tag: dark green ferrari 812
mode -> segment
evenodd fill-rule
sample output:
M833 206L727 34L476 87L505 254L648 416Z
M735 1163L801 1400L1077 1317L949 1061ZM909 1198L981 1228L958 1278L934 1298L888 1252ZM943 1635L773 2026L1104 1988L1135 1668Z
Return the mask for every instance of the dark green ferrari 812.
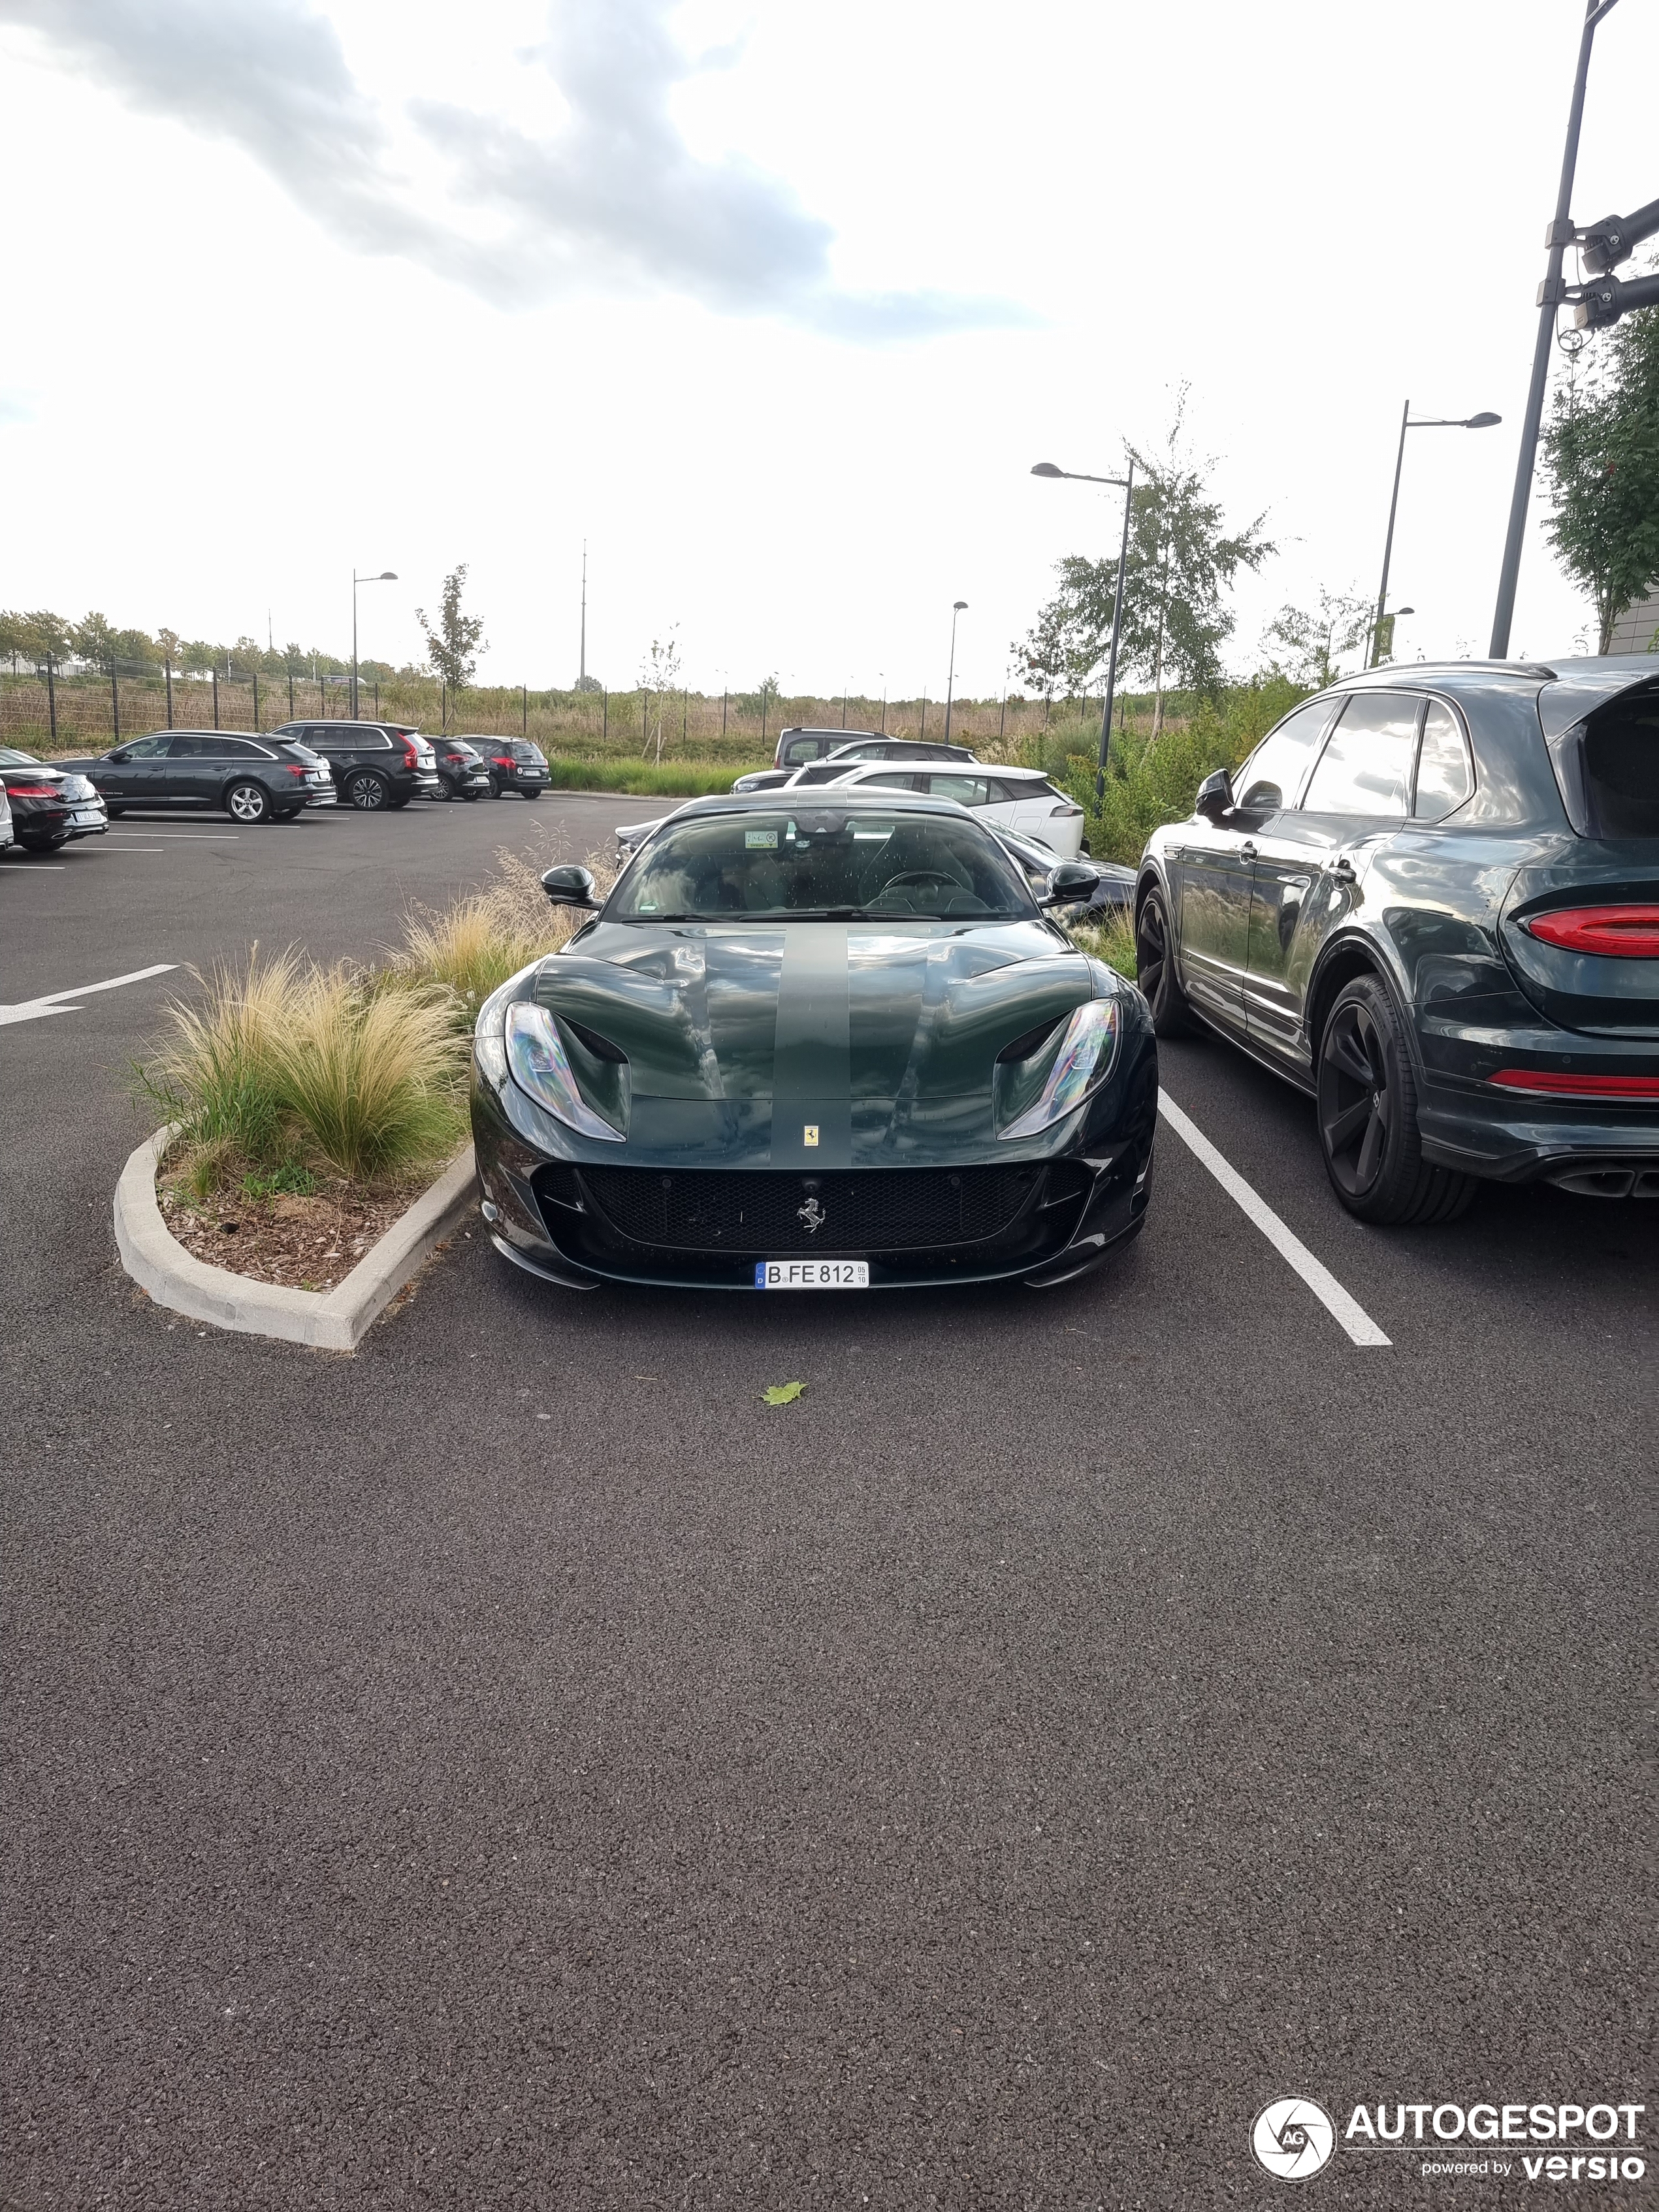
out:
M710 799L678 811L633 859L603 904L586 869L553 868L543 879L550 898L594 910L566 946L511 979L481 1009L475 1040L472 1120L487 1220L498 1249L530 1273L574 1287L609 1280L726 1289L873 1288L1010 1279L1057 1285L1091 1267L1142 1227L1150 1188L1158 1096L1156 1042L1138 989L1078 949L1042 911L1024 872L967 810L948 801L870 790L782 805L778 793ZM1093 869L1058 861L1042 898L1066 906L1089 896Z

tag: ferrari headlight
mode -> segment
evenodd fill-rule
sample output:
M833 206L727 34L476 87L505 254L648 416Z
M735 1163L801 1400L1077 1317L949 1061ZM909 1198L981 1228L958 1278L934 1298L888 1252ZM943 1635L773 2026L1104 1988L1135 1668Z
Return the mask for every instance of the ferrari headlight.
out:
M1109 1073L1117 1049L1120 1016L1115 998L1091 1000L1074 1011L1067 1024L1060 1047L1038 1098L1000 1134L1006 1139L1030 1137L1054 1124L1076 1108Z
M507 1007L505 1021L505 1053L508 1070L520 1088L569 1127L589 1138L622 1141L624 1133L596 1113L583 1097L574 1077L552 1014L532 1002L519 1000Z

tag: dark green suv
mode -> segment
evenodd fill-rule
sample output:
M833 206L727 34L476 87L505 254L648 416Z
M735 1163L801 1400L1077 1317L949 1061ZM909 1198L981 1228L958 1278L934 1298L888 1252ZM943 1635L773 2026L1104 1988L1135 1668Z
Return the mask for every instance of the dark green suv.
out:
M326 760L342 799L362 811L402 808L416 797L439 797L442 793L432 747L414 726L384 721L290 721L273 734L308 747Z

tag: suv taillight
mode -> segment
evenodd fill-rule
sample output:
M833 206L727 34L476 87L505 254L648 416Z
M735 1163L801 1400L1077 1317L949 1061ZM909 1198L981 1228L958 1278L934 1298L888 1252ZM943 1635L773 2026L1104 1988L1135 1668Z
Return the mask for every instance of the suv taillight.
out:
M412 740L406 736L403 739L406 766L411 769L418 768L419 756L416 746Z
M1643 903L1556 909L1525 919L1520 926L1535 939L1564 950L1596 955L1659 959L1659 905Z

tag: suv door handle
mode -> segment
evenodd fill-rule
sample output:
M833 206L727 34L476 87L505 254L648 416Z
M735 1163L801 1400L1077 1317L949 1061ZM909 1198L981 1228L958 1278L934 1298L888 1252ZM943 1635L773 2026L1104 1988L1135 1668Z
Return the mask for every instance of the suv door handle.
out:
M1240 858L1247 861L1253 862L1258 858L1258 849L1254 842L1247 839L1239 848Z
M1346 854L1338 856L1330 865L1328 872L1335 879L1345 884L1352 884L1357 880L1355 872L1351 861Z

